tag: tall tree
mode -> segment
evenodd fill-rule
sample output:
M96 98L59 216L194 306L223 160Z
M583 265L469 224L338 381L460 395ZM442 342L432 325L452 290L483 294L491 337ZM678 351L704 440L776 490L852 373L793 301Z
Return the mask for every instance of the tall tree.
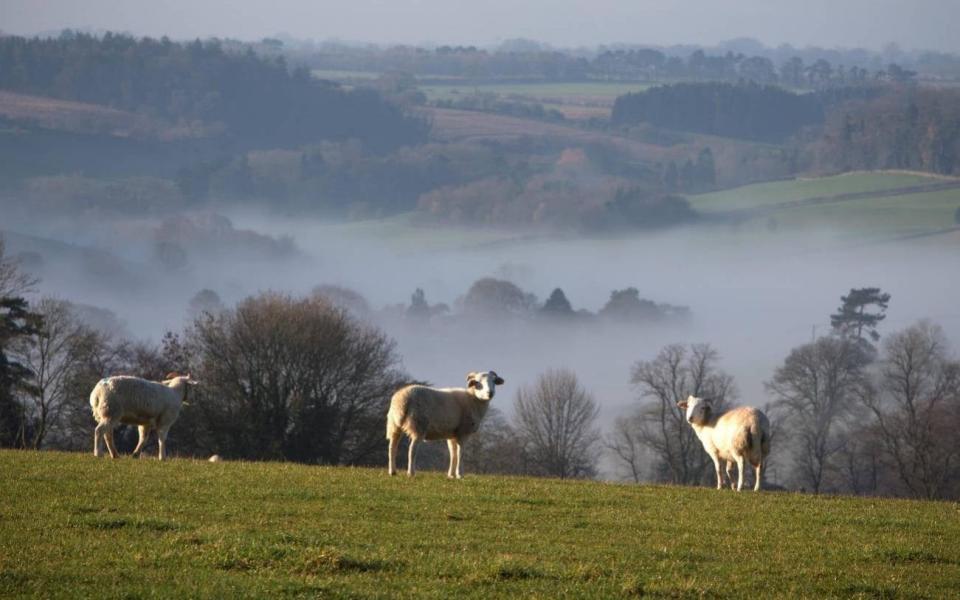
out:
M519 388L515 403L516 429L524 445L533 473L562 478L589 477L595 475L598 456L599 433L595 426L599 409L591 394L582 386L574 373L565 369L547 371L539 376L533 386Z
M879 287L854 288L845 296L841 296L841 305L836 313L831 315L831 324L835 332L844 337L864 342L870 345L870 341L876 342L880 339L880 335L876 330L879 325L885 318L885 312L891 297L889 293L883 293ZM872 307L876 307L875 313L868 310Z
M426 299L424 290L421 288L416 288L411 297L411 302L406 311L406 316L412 318L424 319L430 317L430 307Z
M208 451L249 459L281 458L295 461L334 464L356 464L378 462L385 449L382 429L387 400L402 379L393 342L376 329L360 322L321 296L302 299L269 293L245 299L233 309L198 319L188 333L186 342L193 350L197 376L205 385L204 408L212 446Z
M885 341L875 388L864 394L864 402L875 417L885 455L908 494L915 497L928 499L956 497L960 494L960 444L956 434L960 421L960 363L950 358L946 338L942 329L927 322L922 322L890 336Z
M638 414L617 417L612 430L605 440L605 447L612 455L619 469L627 475L633 482L638 483L642 480L646 470L646 463L648 459L644 442L641 432L643 427Z
M707 475L713 476L713 465L691 427L686 423L684 414L676 405L690 395L713 398L715 407L720 408L737 396L733 378L716 367L720 356L709 344L698 344L687 347L675 343L663 348L653 360L636 362L632 367L631 382L638 392L642 403L634 421L640 441L653 455L658 462L656 469L665 479L677 484L694 485L701 483Z
M16 396L21 393L32 393L34 389L33 376L29 368L18 361L13 354L13 348L37 334L42 321L38 315L30 311L26 301L19 297L0 297L0 447L14 447L27 435L24 431L26 425L23 408Z
M72 313L68 302L52 298L42 298L34 308L42 318L34 335L29 338L21 338L11 349L18 362L32 373L32 384L19 395L23 412L19 444L25 448L41 449L49 434L61 432L65 425L64 416L69 402L76 399L72 397L71 383L84 364L87 354L99 345L100 337L96 332L82 324Z
M14 258L7 255L4 238L0 234L0 298L13 297L20 296L28 292L32 291L38 280L19 268L18 261Z
M796 449L794 464L796 481L818 493L823 490L828 476L834 467L833 458L845 446L842 434L843 419L851 410L866 384L865 369L870 359L860 344L848 339L833 337L823 337L792 350L781 366L776 369L772 380L765 385L767 389L776 399L774 406L784 412Z
M562 289L555 288L540 310L541 314L546 316L565 317L573 316L574 312L570 303Z

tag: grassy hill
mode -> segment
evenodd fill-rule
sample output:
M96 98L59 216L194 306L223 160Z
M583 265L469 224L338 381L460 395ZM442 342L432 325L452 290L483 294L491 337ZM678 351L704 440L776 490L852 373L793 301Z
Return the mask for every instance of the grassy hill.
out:
M960 587L960 504L831 497L766 492L759 494L672 487L476 476L457 482L426 471L414 479L387 477L382 469L310 467L289 464L95 459L89 455L3 451L0 456L5 501L0 504L0 597L200 597L277 596L346 597L740 597L948 597Z
M895 237L942 232L955 228L954 216L960 205L960 179L916 173L894 172L856 172L828 177L790 180L750 185L722 191L692 196L688 198L694 208L708 217L737 222L743 229L766 228L773 222L777 231L828 229L861 236Z

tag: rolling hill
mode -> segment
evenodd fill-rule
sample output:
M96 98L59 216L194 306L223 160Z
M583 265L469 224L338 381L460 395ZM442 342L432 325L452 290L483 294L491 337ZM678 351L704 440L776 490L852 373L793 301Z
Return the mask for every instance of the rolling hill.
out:
M751 185L689 197L690 204L711 222L734 223L739 229L765 228L771 231L828 229L858 236L893 237L939 234L953 235L960 226L956 221L956 211L960 210L960 179L910 172L880 171L876 172L856 172L828 177L797 179Z

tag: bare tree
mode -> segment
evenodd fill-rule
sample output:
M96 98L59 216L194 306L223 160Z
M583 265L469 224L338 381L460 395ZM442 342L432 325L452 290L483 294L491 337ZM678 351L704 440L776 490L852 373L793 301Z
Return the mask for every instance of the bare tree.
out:
M62 431L64 411L71 400L71 381L81 367L87 354L100 342L99 334L82 324L72 313L70 304L65 301L47 297L40 300L35 307L42 320L37 332L32 338L21 340L14 348L13 354L21 364L30 370L33 375L32 386L20 394L20 400L23 407L23 418L20 434L21 447L40 449L51 432Z
M605 447L612 455L618 466L631 479L636 483L640 482L643 478L646 463L648 459L642 433L642 424L638 414L616 417L612 431L605 440Z
M635 421L640 442L652 452L660 464L655 467L674 483L689 485L701 483L706 475L713 475L713 465L691 427L686 423L684 413L676 405L690 395L713 398L715 406L720 409L737 396L733 378L716 367L719 355L708 343L689 346L675 344L664 347L653 361L638 361L632 368L631 382L639 392L641 401L647 400L640 407Z
M600 437L599 431L594 427L600 409L591 395L579 382L574 372L566 369L551 369L540 375L532 387L522 387L518 390L515 402L516 430L523 441L532 471L538 474L563 478L589 477L594 475L599 457L597 447Z
M946 339L941 328L925 321L889 337L884 344L880 371L875 388L864 395L864 402L876 419L882 446L901 483L911 496L930 499L955 496L960 472L960 444L957 440L957 429L960 424L960 363L950 359Z
M863 346L849 339L834 337L824 337L794 349L775 372L772 380L766 383L766 389L776 397L775 407L784 411L786 423L796 447L794 460L795 476L802 485L810 487L815 494L822 491L826 477L833 467L832 458L843 448L842 421L852 408L866 381L865 368L870 359Z
M6 255L5 241L0 234L0 298L20 296L33 290L38 281L37 279L21 270L17 260Z
M333 464L353 464L379 462L384 451L383 420L391 393L404 378L398 370L394 343L377 330L361 323L320 295L300 300L272 292L243 300L235 309L199 318L187 335L187 343L192 347L198 378L205 383L204 408L214 452L252 459L276 458Z
M529 463L523 443L517 432L510 424L501 411L494 407L490 407L483 420L477 433L471 436L467 442L468 451L464 453L465 467L471 472L497 474L525 474L529 472Z

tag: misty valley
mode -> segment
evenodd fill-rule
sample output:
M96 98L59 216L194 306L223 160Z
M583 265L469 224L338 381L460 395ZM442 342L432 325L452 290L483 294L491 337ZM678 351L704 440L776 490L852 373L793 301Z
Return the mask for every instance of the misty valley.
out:
M0 295L7 299L3 343L19 385L3 398L0 439L4 446L88 450L92 427L86 399L97 380L121 372L157 381L170 372L192 373L207 384L170 437L173 455L351 465L383 465L382 421L391 393L404 382L456 387L476 369L494 369L506 380L481 431L464 453L468 471L694 484L712 481L713 470L677 405L689 395L713 395L724 406L751 405L771 415L775 447L764 479L785 489L956 498L960 448L928 430L944 470L917 480L896 467L898 442L883 432L884 419L900 419L898 394L884 375L909 343L934 345L926 376L938 386L924 418L948 422L960 416L956 369L960 176L957 89L943 78L960 77L957 59L903 53L895 64L879 53L797 51L792 57L759 45L752 56L710 49L600 48L588 56L534 46L402 48L213 39L189 42L68 31L49 37L0 36ZM552 454L522 398L541 397L564 380L585 411L570 447ZM443 469L442 443L423 449L426 467ZM128 452L137 440L135 427L119 428L119 447ZM803 430L817 422L812 451Z

